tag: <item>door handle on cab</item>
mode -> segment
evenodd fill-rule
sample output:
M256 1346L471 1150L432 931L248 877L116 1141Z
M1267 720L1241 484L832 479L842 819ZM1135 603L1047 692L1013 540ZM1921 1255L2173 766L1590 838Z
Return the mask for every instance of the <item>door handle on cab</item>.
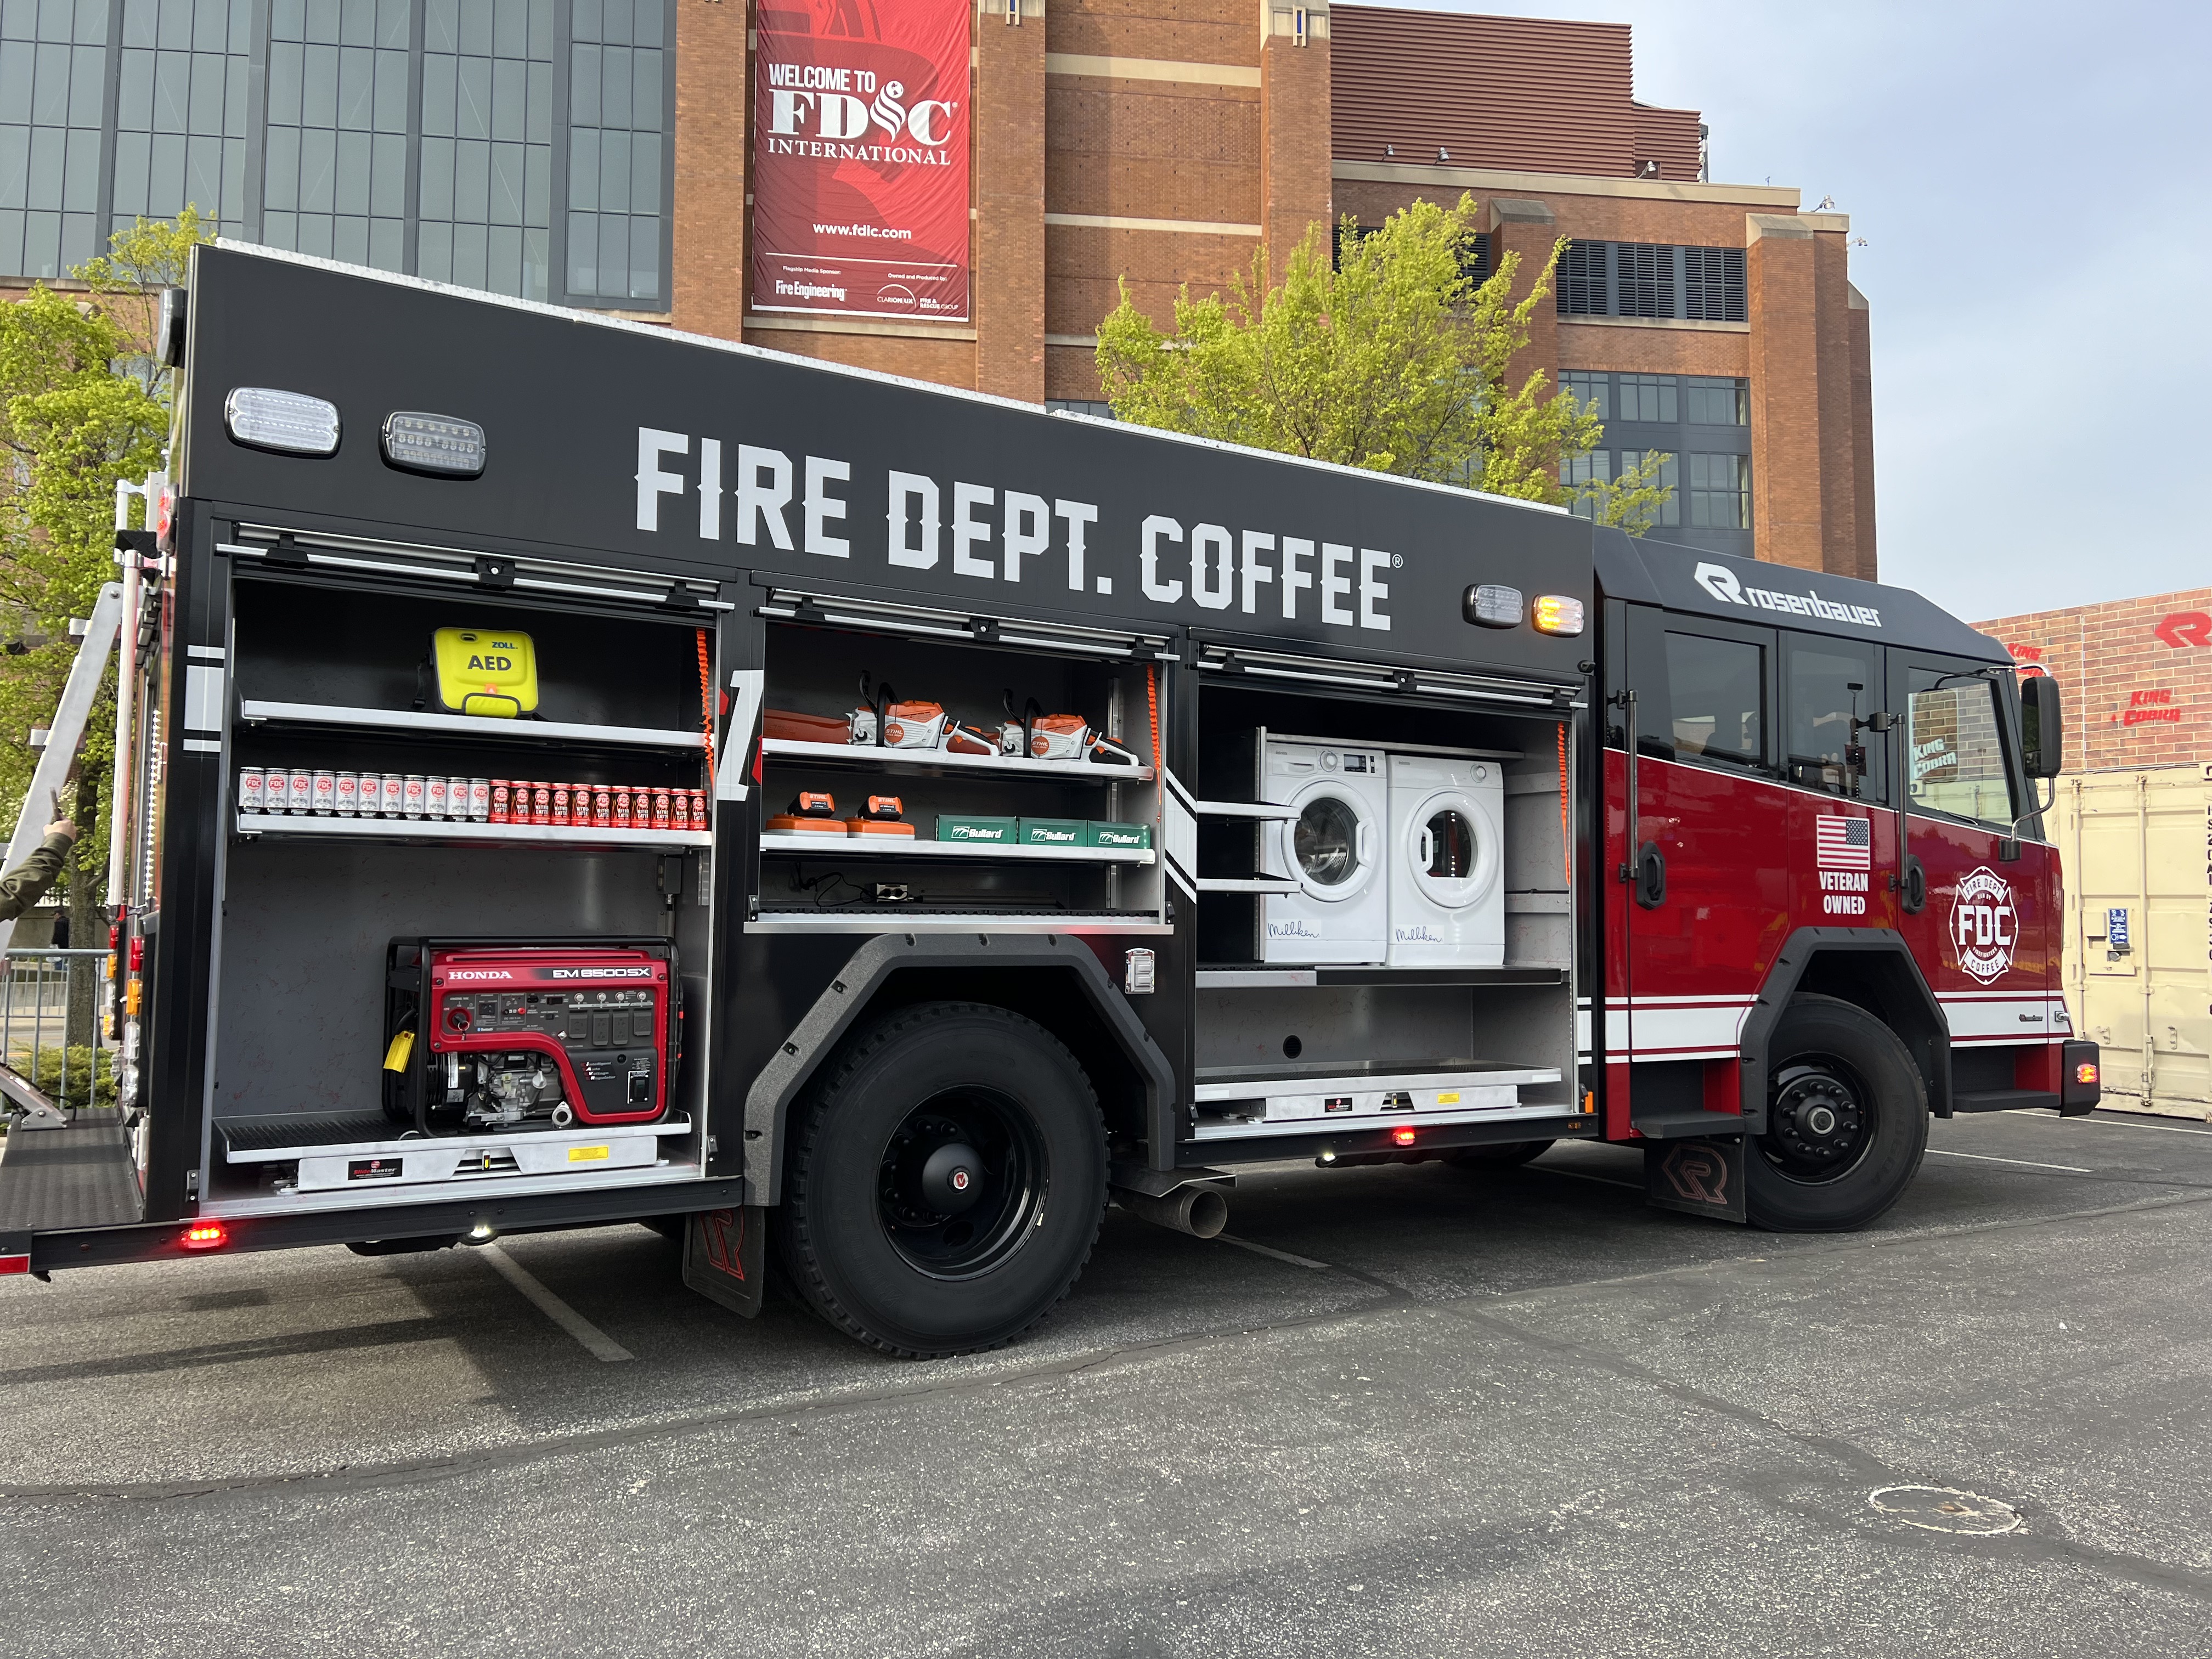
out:
M1907 915L1917 914L1925 907L1927 889L1924 868L1917 857L1908 854L1904 859L1899 895L1900 908Z
M1635 861L1635 900L1639 906L1648 909L1656 908L1665 901L1667 888L1667 866L1664 854L1656 842L1645 842L1639 847Z

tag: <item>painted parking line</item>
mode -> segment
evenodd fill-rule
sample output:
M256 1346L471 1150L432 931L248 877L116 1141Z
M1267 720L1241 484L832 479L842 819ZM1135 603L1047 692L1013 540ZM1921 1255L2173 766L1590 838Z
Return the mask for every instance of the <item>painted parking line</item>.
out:
M1930 1155L1962 1158L2063 1172L2087 1174L2094 1172L2086 1168L1952 1151L1933 1147L1926 1149Z
M2036 1117L2052 1122L2120 1129L2179 1133L2203 1136L2212 1135L2212 1128L2192 1128L2172 1125L2127 1122L2087 1116L2068 1118L2054 1118L2048 1111L2033 1109L2014 1109L2004 1114Z
M477 1247L478 1253L520 1293L600 1361L611 1364L632 1360L635 1356L597 1328L518 1263L496 1243Z
M1335 1271L1330 1265L1310 1258L1266 1246L1224 1232L1217 1236L1216 1242L1225 1243L1287 1263L1317 1271L1330 1272Z

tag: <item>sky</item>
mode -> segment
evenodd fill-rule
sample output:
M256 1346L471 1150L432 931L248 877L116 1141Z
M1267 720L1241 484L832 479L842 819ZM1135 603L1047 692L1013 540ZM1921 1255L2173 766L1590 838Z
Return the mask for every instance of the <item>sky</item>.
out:
M1808 209L1829 195L1852 220L1851 278L1870 301L1879 562L1882 580L1914 587L1969 620L2212 584L2212 439L2191 437L2197 404L2212 397L2212 5L2135 3L1747 3L1736 0L1595 0L1595 3L1429 1L1424 9L1624 21L1632 24L1638 100L1704 112L1716 182L1796 185Z

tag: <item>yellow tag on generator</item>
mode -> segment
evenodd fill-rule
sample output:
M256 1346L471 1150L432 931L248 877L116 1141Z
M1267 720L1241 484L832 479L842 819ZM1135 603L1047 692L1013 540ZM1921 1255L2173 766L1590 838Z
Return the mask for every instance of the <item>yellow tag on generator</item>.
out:
M434 631L433 646L440 708L446 713L510 719L536 710L538 694L532 639L525 633L446 627Z

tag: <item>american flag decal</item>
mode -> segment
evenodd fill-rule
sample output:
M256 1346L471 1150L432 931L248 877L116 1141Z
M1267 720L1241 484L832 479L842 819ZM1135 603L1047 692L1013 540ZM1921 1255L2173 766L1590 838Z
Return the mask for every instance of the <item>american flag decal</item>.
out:
M1870 822L1864 817L1826 816L1816 820L1816 866L1818 869L1863 872L1870 869Z

